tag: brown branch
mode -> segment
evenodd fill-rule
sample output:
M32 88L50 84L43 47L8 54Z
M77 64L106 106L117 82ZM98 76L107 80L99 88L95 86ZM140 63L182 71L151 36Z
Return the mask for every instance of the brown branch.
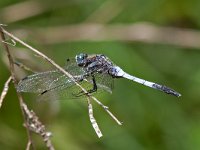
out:
M93 112L93 108L89 98L87 98L88 104L88 112L90 120L91 123L98 137L101 138L103 135L97 123L95 118L94 117Z
M113 118L114 122L115 120L118 125L122 125L123 122L119 121L109 110L109 108L101 103L96 97L92 96L90 97L105 110L112 118Z
M109 108L105 106L101 103L99 103L99 102L96 98L87 93L87 92L80 84L76 82L73 76L57 64L51 59L42 53L38 50L29 45L18 38L4 29L2 31L8 36L18 42L26 47L30 50L35 53L42 58L47 61L59 70L64 74L70 78L71 78L74 83L90 98L91 98L96 102L98 101L98 104L102 104L99 106L102 106L111 117L120 125L121 125L121 122L115 117L113 118L114 115L107 109Z
M31 142L29 140L26 147L26 150L30 150L31 146Z
M12 79L15 87L17 87L18 81L17 83L17 79L14 72L14 65L12 56L11 56L9 48L7 44L5 43L4 42L5 51L6 51L9 62L10 70ZM17 92L17 94L19 101L20 106L22 114L24 120L26 125L27 125L26 116L26 115L23 110L23 103L24 105L23 99L21 94ZM31 133L29 129L27 127L26 130L28 138L28 142L30 142L31 144L31 146L34 150L33 142L32 142ZM3 29L0 25L0 32L2 40L4 41L6 40L3 30Z
M52 144L50 139L51 135L51 133L46 131L46 129L44 125L40 122L38 117L36 115L32 110L30 111L25 103L23 105L24 112L27 114L27 124L25 124L25 127L29 129L29 130L38 134L42 137L44 142L45 142L46 146L49 150L54 150L54 148ZM30 143L28 143L27 148L29 144Z
M28 143L26 149L29 149L31 147L33 149L35 149L33 145L33 142L31 136L31 131L29 127L29 116L27 112L28 110L29 112L28 108L24 102L21 94L17 92L17 95L18 97L21 110L24 120L27 134L28 138ZM10 66L10 70L12 79L14 83L14 84L16 88L18 83L17 79L15 75L14 68L14 62L7 44L6 43L2 44L4 45L6 51ZM42 135L44 142L45 140L46 145L49 150L54 150L54 149L49 138L48 139L45 133L43 136ZM6 38L5 37L3 30L3 29L0 25L0 31L2 40L5 41ZM39 127L38 125L37 127Z
M134 42L152 43L161 44L167 44L172 45L189 48L195 48L200 49L200 33L198 30L178 28L172 27L161 27L148 23L124 24L114 24L110 25L102 24L92 24L78 24L66 26L54 27L47 27L38 29L24 30L20 30L20 32L28 33L20 37L24 39L28 38L32 34L37 35L38 42L42 42L42 44L54 44L72 41L113 41ZM17 29L14 33L18 33Z
M4 99L7 94L9 87L9 85L12 79L12 77L10 76L7 81L6 81L2 92L0 98L0 109L2 105Z

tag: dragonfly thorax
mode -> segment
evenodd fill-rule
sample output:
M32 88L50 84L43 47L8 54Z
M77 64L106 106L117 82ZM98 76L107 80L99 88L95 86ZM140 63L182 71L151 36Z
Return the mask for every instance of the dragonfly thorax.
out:
M92 55L82 54L82 53L78 55L77 54L76 59L75 57L78 66L83 68L84 71L90 74L97 73L108 73L109 75L109 70L113 68L114 66L113 64L105 55L101 54L96 54ZM110 75L112 76L111 73Z

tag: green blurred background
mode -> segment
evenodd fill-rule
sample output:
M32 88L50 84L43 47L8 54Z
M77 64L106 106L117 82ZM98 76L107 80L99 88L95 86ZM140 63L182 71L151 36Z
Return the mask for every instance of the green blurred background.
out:
M167 85L180 92L183 97L177 98L132 82L124 79L119 79L115 80L115 87L112 95L104 93L97 96L120 120L124 122L123 126L118 126L106 113L101 107L93 103L95 117L104 135L101 139L98 139L92 127L88 117L87 102L83 100L67 100L38 102L32 95L28 94L24 95L25 101L30 109L34 110L41 120L46 126L47 130L53 133L51 140L56 149L63 150L86 150L90 149L101 150L119 150L123 149L130 150L200 150L200 98L200 42L199 38L200 20L200 1L198 0L124 0L58 0L30 1L16 0L0 0L0 23L8 24L7 29L57 62L61 66L65 65L66 58L73 57L80 52L91 53L101 53L107 55L110 59L129 73L144 79ZM27 141L27 137L25 129L22 125L23 121L15 89L12 84L0 110L0 149L5 150L20 150L25 149ZM36 71L48 70L52 66L43 60L34 56L31 52L19 44L11 50L14 57ZM136 23L144 28L151 26L159 29L159 33L155 32L164 40L155 37L145 39L150 34L143 30L138 30L138 35L142 35L145 37L137 40L131 38L131 32L125 33L121 39L122 32L116 30L115 25L119 25L124 29ZM10 75L4 50L1 44L0 57L0 89L2 89L5 82ZM76 33L84 24L103 25L103 31L109 28L110 33L105 31L103 38L97 34L87 36L94 28L87 26L77 33ZM46 149L41 137L33 133L33 138L36 149ZM174 31L186 31L194 33L177 36L176 32L167 34L164 27L172 27ZM16 72L19 79L29 74L21 69L16 68ZM110 36L114 31L118 38ZM183 42L185 37L187 42Z

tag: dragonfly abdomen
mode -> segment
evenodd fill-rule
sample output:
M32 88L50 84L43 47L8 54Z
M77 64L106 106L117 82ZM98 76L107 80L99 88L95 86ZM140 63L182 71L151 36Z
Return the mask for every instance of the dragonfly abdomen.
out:
M114 66L111 72L111 74L113 74L115 76L119 77L123 77L127 79L131 80L146 86L159 90L168 94L169 94L179 97L181 96L181 94L170 88L164 85L162 85L152 82L142 79L138 78L134 76L130 75L122 70L120 67L116 66L115 68Z

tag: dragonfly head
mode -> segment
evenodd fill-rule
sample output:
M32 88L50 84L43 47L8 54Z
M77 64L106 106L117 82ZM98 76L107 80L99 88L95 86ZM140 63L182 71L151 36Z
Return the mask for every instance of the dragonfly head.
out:
M82 53L78 55L77 54L75 58L76 60L77 65L81 67L82 66L84 66L87 62L87 60L86 60L88 56L87 54Z

